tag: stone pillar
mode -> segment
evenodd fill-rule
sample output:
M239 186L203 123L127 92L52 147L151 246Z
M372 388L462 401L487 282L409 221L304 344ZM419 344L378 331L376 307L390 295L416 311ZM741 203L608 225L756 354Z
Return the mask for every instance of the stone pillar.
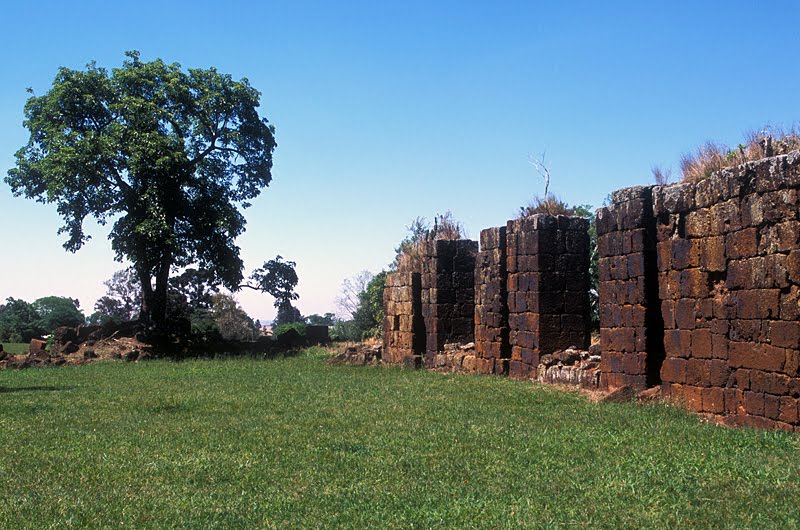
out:
M570 347L587 348L589 341L589 265L588 223L587 219L540 214L507 222L507 289L510 354L509 375L516 378L526 378L532 375L538 366L540 356Z
M663 325L659 326L660 313L655 255L655 220L652 210L652 187L633 187L613 192L611 205L598 210L596 224L598 234L600 321L600 330L602 357L601 366L601 386L607 388L632 387L642 389L647 386L648 372L648 345L652 350L651 355L663 357ZM657 380L660 365L657 361L651 368Z
M476 370L481 373L489 373L506 374L511 351L509 339L507 293L506 248L506 226L481 230L480 239L481 249L477 256L475 272L475 334Z
M424 349L425 331L422 316L421 277L420 273L391 273L387 275L384 292L383 355L382 359L384 363L410 366L419 366Z
M478 243L470 240L438 240L425 243L425 254L422 261L422 308L426 331L426 366L432 366L435 355L444 349L446 343L474 341L474 313L475 295L474 291L475 265Z

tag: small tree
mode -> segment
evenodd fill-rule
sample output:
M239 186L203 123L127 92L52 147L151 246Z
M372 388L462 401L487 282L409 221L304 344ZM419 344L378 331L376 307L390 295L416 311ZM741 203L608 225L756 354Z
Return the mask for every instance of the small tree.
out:
M79 308L79 300L64 297L52 296L37 299L33 302L32 306L34 310L39 316L38 327L44 330L48 333L59 327L64 326L75 327L85 322L85 317Z
M41 320L40 316L32 305L23 300L9 297L4 305L0 306L0 341L11 342L27 342L34 338L40 337L46 332L41 326Z
M252 320L233 297L225 294L218 293L212 296L212 314L218 330L224 340L253 340L259 336L259 332Z

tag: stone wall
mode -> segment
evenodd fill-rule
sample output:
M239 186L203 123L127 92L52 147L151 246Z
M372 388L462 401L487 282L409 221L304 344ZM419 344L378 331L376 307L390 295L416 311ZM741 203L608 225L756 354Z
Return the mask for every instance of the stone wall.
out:
M715 415L730 423L789 429L798 429L800 322L800 153L791 153L724 170L700 182L649 188L634 188L614 193L612 206L598 211L597 226L599 234L602 362L602 382L606 387L660 385L664 394L698 412Z
M425 347L425 335L424 322L422 316L421 277L420 273L405 273L400 272L387 274L384 292L383 351L382 359L385 363L412 366L419 366Z
M474 328L475 294L474 289L476 256L478 249L478 242L470 240L438 240L426 243L422 264L421 287L422 311L426 335L425 356L425 366L434 367L434 357L447 343L470 342L474 341Z
M757 426L790 428L798 425L798 398L800 391L798 375L798 350L800 343L798 292L800 284L800 213L800 154L769 158L723 172L697 184L688 184L654 189L654 211L658 225L658 269L664 319L666 359L661 372L664 393L685 403L691 410L730 417L734 422Z
M580 218L539 214L508 222L506 229L508 318L511 355L508 371L511 377L524 379L535 375L541 356L572 347L587 348L589 344L589 264L588 221Z
M481 373L506 374L511 353L508 322L506 227L484 229L480 235L480 251L477 256L475 271L475 360L475 370Z

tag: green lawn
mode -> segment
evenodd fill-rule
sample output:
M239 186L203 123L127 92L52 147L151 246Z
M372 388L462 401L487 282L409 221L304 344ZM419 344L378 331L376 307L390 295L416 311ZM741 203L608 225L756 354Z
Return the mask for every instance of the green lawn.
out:
M3 351L7 352L11 354L19 354L28 353L29 349L29 343L2 343Z
M604 527L799 527L800 517L800 437L783 433L717 428L668 406L594 404L575 394L490 376L446 376L422 371L323 365L318 350L299 357L267 361L246 359L190 362L100 363L79 367L0 372L0 528L93 527L337 527L341 528Z

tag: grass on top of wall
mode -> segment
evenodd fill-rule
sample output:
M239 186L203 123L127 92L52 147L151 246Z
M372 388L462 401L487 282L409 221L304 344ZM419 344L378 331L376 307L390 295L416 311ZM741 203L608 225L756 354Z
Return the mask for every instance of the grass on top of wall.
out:
M438 528L559 527L797 527L800 522L800 465L798 437L790 434L718 428L666 405L597 404L573 393L492 376L442 375L421 371L324 365L321 350L312 349L297 357L268 361L245 359L95 364L77 367L0 372L0 528L93 527L170 527L223 528L246 527Z

